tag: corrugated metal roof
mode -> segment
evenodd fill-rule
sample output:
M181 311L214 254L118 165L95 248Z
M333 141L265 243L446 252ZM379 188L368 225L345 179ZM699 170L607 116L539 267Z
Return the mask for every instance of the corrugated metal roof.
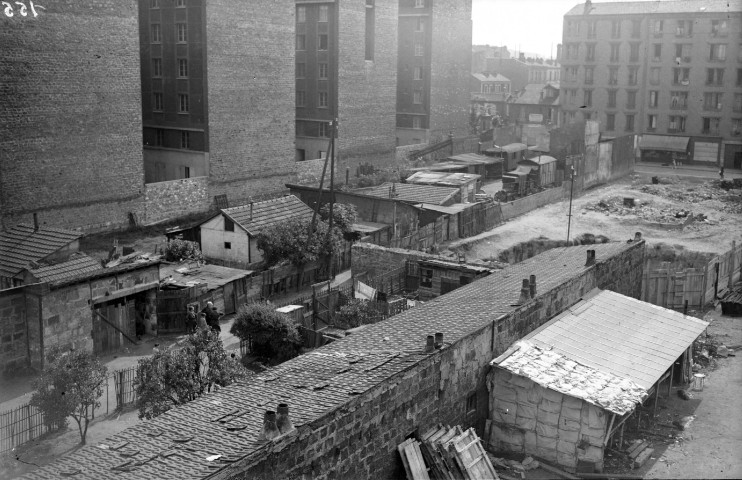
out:
M592 7L588 14L593 15L630 15L635 14L639 15L654 14L687 13L699 14L706 13L742 13L742 0L669 0L664 1L620 2L592 2ZM584 3L577 5L567 12L565 16L585 15Z
M471 153L466 153L448 157L447 159L452 161L456 163L460 163L469 165L492 164L496 164L495 160L490 157L483 155Z
M542 348L549 348L577 362L621 377L628 378L648 390L708 326L708 322L610 291L597 291L523 338Z
M538 165L543 165L551 163L557 162L556 158L546 155L538 155L529 159L518 161L519 165L522 162L526 164L531 163Z
M454 215L460 213L460 212L472 207L475 203L457 203L447 206L428 204L422 203L415 206L424 210L428 210L446 214L450 215Z
M207 284L207 289L212 290L219 288L236 280L247 277L252 275L253 271L249 270L234 269L218 265L207 264L192 268L189 267L187 262L176 264L161 264L160 269L160 280L168 280L172 275L172 281L179 284L186 285Z
M28 268L30 262L37 262L84 236L80 232L48 227L44 227L35 231L33 225L19 224L4 232L0 232L0 276L12 277L24 269Z
M459 186L474 182L481 178L481 175L464 173L453 173L426 171L418 171L406 179L406 183L421 184L432 184L444 186Z
M362 194L377 197L390 198L390 188L394 188L396 195L394 199L403 201L432 203L441 205L449 201L459 192L458 188L443 187L437 186L395 183L385 183L378 186L355 190L353 193Z
M351 227L352 230L357 232L364 233L372 233L380 231L391 228L392 226L387 224L375 222L363 221L357 220Z
M50 265L43 265L38 268L27 270L40 282L46 282L53 283L95 272L103 269L100 261L80 252L71 255L71 257L66 261Z
M294 195L288 195L280 198L254 203L240 206L223 209L222 212L228 216L236 223L246 230L250 235L255 236L268 226L278 224L294 218L299 218L310 220L313 214L313 210Z
M582 399L619 415L632 411L637 403L642 402L647 395L647 390L638 385L630 379L584 365L556 351L539 347L527 341L519 341L507 352L490 363L493 365L529 379L542 386L576 398Z
M506 152L511 153L528 149L527 145L522 143L513 143L503 146L495 146L486 150L487 152L491 152L495 153L500 152Z

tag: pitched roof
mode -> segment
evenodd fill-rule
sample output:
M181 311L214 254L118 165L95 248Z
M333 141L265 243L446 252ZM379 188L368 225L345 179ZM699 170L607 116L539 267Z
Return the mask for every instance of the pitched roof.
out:
M472 76L476 79L480 81L486 81L507 82L511 82L508 78L498 73L493 75L489 73L473 73Z
M67 261L49 265L43 265L38 268L27 270L40 282L57 283L62 281L96 272L103 269L100 261L81 252L78 252L71 255Z
M256 235L265 228L272 225L282 223L289 219L298 218L310 220L313 214L313 210L294 195L288 195L286 196L261 202L223 209L221 211L248 232L252 237Z
M700 14L705 13L742 13L742 0L668 0L666 1L616 2L593 2L588 15L624 15L639 14L643 15L651 14L686 13ZM569 10L564 16L585 15L583 2Z
M630 379L647 390L651 387L708 326L708 322L610 291L596 291L524 338L539 347L548 348L577 362L617 376Z
M490 363L517 375L528 378L542 386L576 398L582 399L619 415L632 411L637 403L642 402L647 395L647 391L629 379L581 364L558 352L534 345L526 340L515 343L512 349Z
M423 353L427 335L433 332L443 332L446 343L454 343L515 309L512 305L518 300L522 279L536 272L539 291L545 292L581 275L590 267L584 267L587 249L595 249L597 264L638 244L608 243L554 249L520 263L492 273L488 276L382 322L369 325L354 334L288 361L255 377L199 398L149 421L138 424L108 438L104 443L107 447L89 445L31 473L26 478L56 479L64 472L79 471L74 479L85 480L118 477L121 473L113 468L129 460L120 456L121 449L133 448L139 451L131 460L131 470L125 474L127 479L162 479L205 478L234 461L265 449L265 442L258 442L264 410L273 408L278 402L290 404L292 422L297 427L314 421L353 401L360 394L378 385L391 376L402 372L430 356ZM205 460L209 455L222 455L216 461Z
M440 205L449 201L459 192L458 188L411 184L397 183L385 183L378 186L355 190L353 193L357 193L377 197L389 198L390 194L390 188L394 188L396 194L393 198L397 200L421 203L431 203Z
M19 224L4 232L0 232L0 276L12 277L24 269L28 268L30 262L36 262L48 256L83 236L80 232L48 227L44 227L37 230L31 225Z

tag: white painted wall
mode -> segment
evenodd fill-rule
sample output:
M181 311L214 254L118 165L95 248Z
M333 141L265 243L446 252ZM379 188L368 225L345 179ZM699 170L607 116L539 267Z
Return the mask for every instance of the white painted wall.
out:
M254 247L255 241L248 236L247 232L235 224L234 232L225 231L224 226L224 215L219 215L201 225L201 238L202 252L206 257L228 261L234 261L248 263L259 262L262 258L262 253ZM224 245L226 241L231 243L231 249L226 249Z

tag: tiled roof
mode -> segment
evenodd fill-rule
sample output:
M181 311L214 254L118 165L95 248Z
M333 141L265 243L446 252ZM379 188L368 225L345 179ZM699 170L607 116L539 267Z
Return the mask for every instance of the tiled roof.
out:
M45 227L35 231L33 225L20 224L4 232L0 232L0 276L12 276L27 268L30 262L36 262L46 257L76 240L82 237L82 233L61 229Z
M505 354L492 361L490 365L496 365L517 375L528 378L542 386L576 398L582 399L619 415L632 411L637 403L642 402L647 395L647 390L639 386L631 380L584 365L559 352L536 346L527 341L519 341Z
M263 410L274 409L277 403L289 403L292 422L299 427L335 410L386 379L411 367L427 355L422 354L428 334L443 332L445 341L453 343L514 309L513 305L519 298L522 279L536 272L539 291L545 292L585 272L586 250L595 249L597 263L631 247L623 242L553 249L519 264L513 265L382 322L370 325L354 334L284 363L242 383L227 387L116 434L104 442L108 447L128 442L122 449L139 450L137 454L129 458L122 457L119 450L89 445L29 474L26 478L58 479L62 472L81 471L73 477L78 480L117 478L122 474L112 468L132 459L132 470L124 475L126 479L182 479L203 478L234 461L259 450L266 445L257 441L262 425ZM205 459L211 455L223 455L218 459L210 462ZM219 418L236 410L236 416ZM192 436L192 441L178 442Z
M708 326L708 322L610 291L597 291L523 338L538 346L548 348L577 362L620 377L628 378L648 390Z
M228 216L236 223L243 227L250 235L255 236L268 226L278 224L294 218L302 218L310 221L313 214L313 210L294 195L288 195L280 198L259 202L252 203L252 214L250 204L224 209L221 211Z
M589 15L609 15L652 14L691 13L695 14L706 13L742 13L742 0L668 0L663 1L619 2L593 2ZM577 5L567 12L564 16L585 15L584 3Z
M472 76L476 79L480 81L486 81L507 82L511 82L508 78L498 73L493 75L488 73L473 73Z
M441 187L436 186L396 183L385 183L378 186L355 190L353 193L357 193L377 197L389 198L390 188L394 188L397 196L393 197L398 200L415 202L419 203L423 202L437 204L443 204L447 202L459 192L458 188Z
M61 281L95 272L103 269L99 260L91 257L80 252L71 255L70 259L64 262L51 265L44 265L35 269L29 269L29 272L40 282L56 283Z

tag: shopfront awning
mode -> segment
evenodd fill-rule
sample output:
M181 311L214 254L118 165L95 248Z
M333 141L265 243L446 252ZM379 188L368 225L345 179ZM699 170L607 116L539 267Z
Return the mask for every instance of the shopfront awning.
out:
M687 152L689 137L657 135L644 135L639 143L639 148L643 150L656 150L678 152L684 153Z

